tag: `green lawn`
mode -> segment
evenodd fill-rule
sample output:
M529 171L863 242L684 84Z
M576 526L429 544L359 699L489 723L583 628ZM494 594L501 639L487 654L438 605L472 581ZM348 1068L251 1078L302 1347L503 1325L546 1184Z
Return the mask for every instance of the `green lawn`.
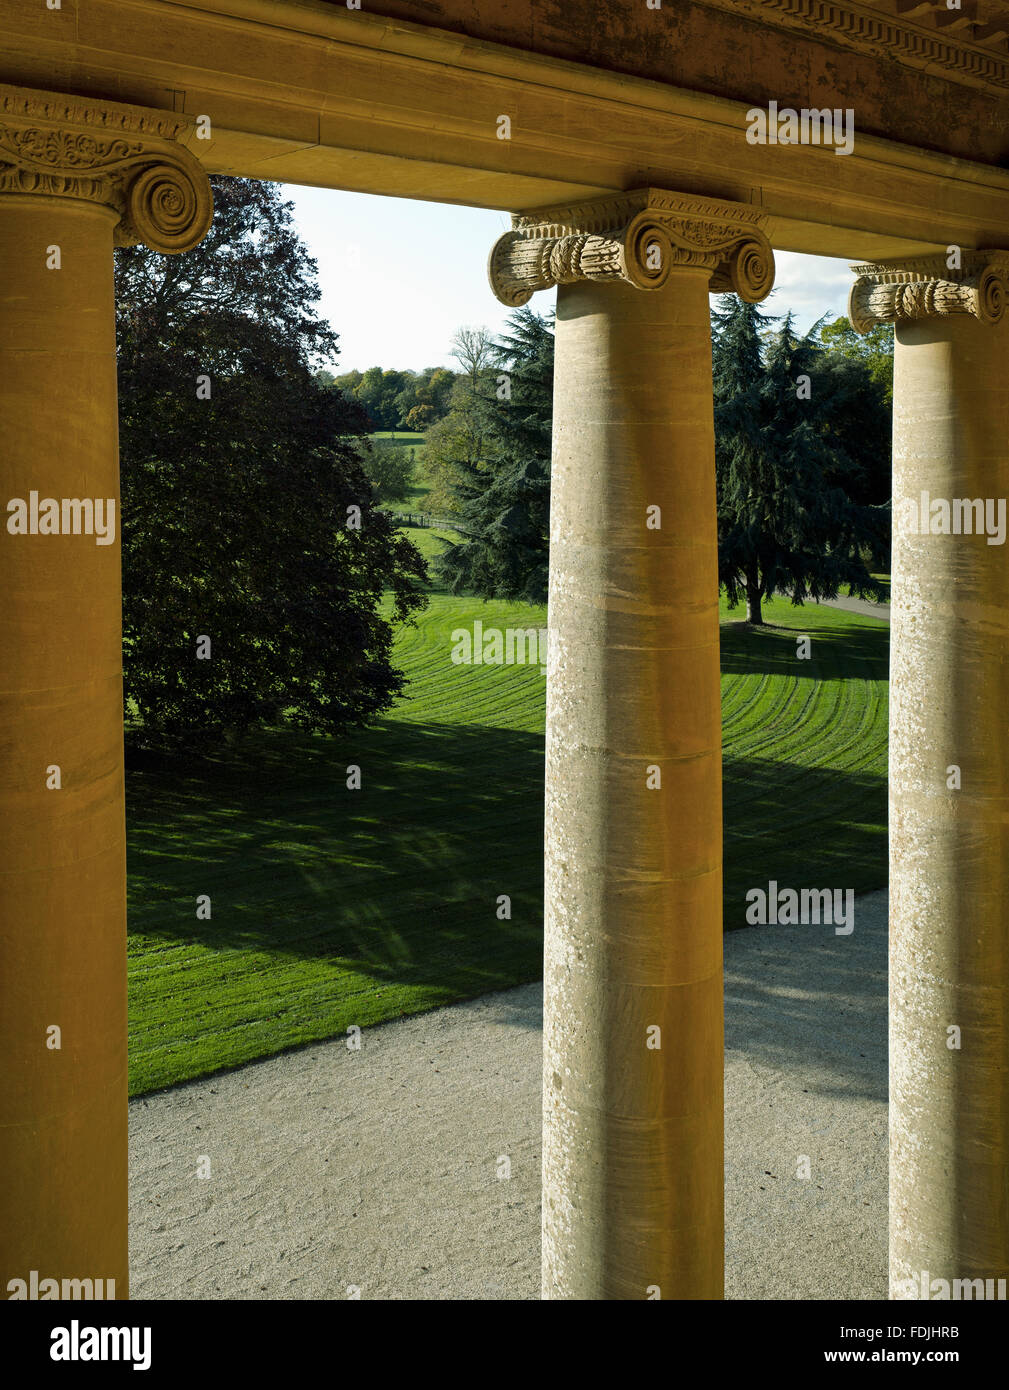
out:
M543 609L436 594L417 628L400 632L396 657L410 678L409 697L373 727L332 740L279 729L257 739L245 754L128 772L131 1090L139 1093L362 1026L536 978L540 975L544 677L539 667L454 666L448 659L452 630L480 618L486 628L545 624ZM783 886L879 887L885 883L886 625L822 606L797 609L778 599L764 607L767 621L783 627L754 632L729 624L723 628L723 699L725 723L726 926L742 925L745 889L775 878ZM795 633L813 637L811 662L795 659ZM363 790L346 790L347 765L361 766ZM212 920L195 919L198 894L212 897ZM496 897L511 895L512 921L496 919ZM428 555L436 548L437 532L410 533Z
M422 432L408 431L376 431L371 434L370 438L388 443L394 446L401 447L419 446L423 444L425 436Z
M393 509L416 513L425 511L427 497L431 488L419 461L419 450L426 440L423 433L404 431L381 431L374 433L369 437L387 447L408 448L413 455L415 465L413 483L406 498Z

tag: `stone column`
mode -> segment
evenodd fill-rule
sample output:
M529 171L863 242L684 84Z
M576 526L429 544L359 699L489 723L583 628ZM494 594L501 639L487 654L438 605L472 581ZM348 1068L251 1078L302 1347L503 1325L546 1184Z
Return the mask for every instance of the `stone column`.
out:
M966 251L954 270L944 257L860 267L850 301L850 319L859 333L887 320L895 326L890 713L890 1297L920 1297L952 1292L953 1281L1009 1276L1009 700L1009 557L1006 552L1006 500L1009 495L1009 317L1005 313L1009 255Z
M127 1296L127 1062L121 609L113 245L143 240L159 251L180 251L198 243L213 216L209 185L198 163L176 140L189 122L168 114L0 87L0 520L0 1126L0 1287L8 1297L12 1280L114 1279L116 1297ZM98 499L115 529L100 538L93 508Z
M723 1291L723 1098L720 673L709 288L735 289L754 301L770 290L774 261L755 210L647 190L519 217L491 253L491 282L503 302L519 305L536 289L558 283L551 512L546 761L544 1149L543 1170L543 1297L576 1299L721 1298Z

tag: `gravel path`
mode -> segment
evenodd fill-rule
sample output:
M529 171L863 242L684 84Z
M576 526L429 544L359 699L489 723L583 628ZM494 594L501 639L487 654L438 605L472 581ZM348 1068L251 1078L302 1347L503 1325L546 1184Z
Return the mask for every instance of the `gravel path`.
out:
M359 1052L337 1039L133 1101L130 1106L132 1295L136 1298L347 1298L386 1299L536 1299L539 1295L539 1145L541 985L531 985L364 1031ZM841 938L825 927L765 927L726 936L726 1294L736 1298L883 1298L886 1290L886 894L857 899L854 934Z
M890 621L890 603L871 601L847 596L831 600L827 599L814 601L824 605L880 619Z

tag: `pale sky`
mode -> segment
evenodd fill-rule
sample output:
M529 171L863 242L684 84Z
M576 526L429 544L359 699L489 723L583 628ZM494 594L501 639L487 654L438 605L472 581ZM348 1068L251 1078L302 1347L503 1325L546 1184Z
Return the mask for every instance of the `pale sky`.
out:
M374 366L418 370L426 366L451 365L450 340L460 326L486 326L495 332L503 327L509 311L494 298L487 283L486 260L494 241L511 226L508 213L288 185L281 191L295 206L295 224L318 264L323 295L320 310L340 336L341 354L332 369L337 373ZM847 261L776 252L776 290L762 308L777 315L793 309L800 333L824 312L843 314L851 277ZM554 306L555 290L535 294L530 305L542 313Z

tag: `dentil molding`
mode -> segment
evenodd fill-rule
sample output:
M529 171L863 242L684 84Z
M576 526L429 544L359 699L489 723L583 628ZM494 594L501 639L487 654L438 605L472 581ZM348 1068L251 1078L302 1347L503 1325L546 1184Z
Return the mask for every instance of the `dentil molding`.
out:
M945 71L955 80L996 88L1009 87L1009 63L1004 55L985 48L983 42L970 42L926 24L927 13L915 12L921 23L910 23L899 15L852 0L699 0L705 6L742 15L762 23L801 32L814 39L831 41L841 46L878 57L885 57L914 68ZM942 0L935 0L935 14L956 15L957 10L949 11Z

